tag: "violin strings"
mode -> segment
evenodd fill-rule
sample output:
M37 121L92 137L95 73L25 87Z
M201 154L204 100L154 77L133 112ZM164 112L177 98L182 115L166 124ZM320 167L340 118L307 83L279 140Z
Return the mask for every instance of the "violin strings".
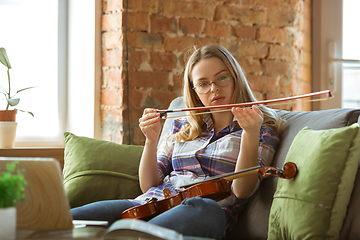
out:
M198 115L202 115L208 113L217 113L222 112L231 111L231 107L230 109L217 110L209 112L210 111L195 113L191 113L193 111L189 111L188 110L189 114L184 115L170 116L163 116L162 119L166 119L175 118L183 117L189 115L194 115L192 116ZM298 102L302 103L305 102L314 102L327 100L330 98L323 98L319 99L315 99L307 100L297 101ZM260 104L262 105L271 106L282 105L285 103L274 103L270 104ZM290 103L296 103L296 101L294 101L290 101ZM252 108L250 107L242 107L245 108Z

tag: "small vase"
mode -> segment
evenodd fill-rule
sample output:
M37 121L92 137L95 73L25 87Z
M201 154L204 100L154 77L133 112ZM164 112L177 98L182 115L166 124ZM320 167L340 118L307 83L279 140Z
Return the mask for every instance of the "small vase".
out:
M0 121L0 148L13 148L15 144L16 131L17 127L17 123L15 122L9 122L5 121L5 122Z
M8 207L6 208L0 208L0 239L2 240L15 239L16 237L16 207Z

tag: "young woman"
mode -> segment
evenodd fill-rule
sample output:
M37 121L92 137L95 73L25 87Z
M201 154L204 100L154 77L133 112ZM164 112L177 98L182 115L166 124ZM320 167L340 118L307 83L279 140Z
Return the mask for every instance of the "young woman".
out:
M140 187L144 193L133 200L120 200L104 201L90 204L71 210L74 219L101 220L106 220L111 223L121 218L121 212L131 207L143 204L150 198L163 199L163 189L168 188L173 195L182 190L181 186L216 175L237 171L259 165L270 165L279 143L278 132L283 122L276 115L274 111L264 106L249 108L233 108L229 111L209 111L201 115L190 113L185 117L174 120L171 129L158 148L158 143L161 130L160 115L155 109L145 109L142 116L139 120L139 126L146 138L145 145L139 168ZM241 68L235 59L224 47L217 45L208 45L195 50L188 60L184 75L184 99L186 107L199 107L256 101ZM179 205L157 216L149 221L150 224L155 224L175 230L185 235L222 239L227 228L236 221L237 215L244 205L247 199L258 187L260 180L257 174L247 176L233 180L231 195L225 199L218 202L200 197L186 199Z

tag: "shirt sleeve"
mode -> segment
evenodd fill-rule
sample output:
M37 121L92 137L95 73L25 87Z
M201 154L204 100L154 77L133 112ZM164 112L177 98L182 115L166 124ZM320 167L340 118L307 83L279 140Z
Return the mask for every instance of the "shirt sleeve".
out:
M268 166L272 164L273 158L278 148L280 141L280 139L278 135L272 130L264 125L263 125L260 130L260 135L258 153L258 162L260 166Z

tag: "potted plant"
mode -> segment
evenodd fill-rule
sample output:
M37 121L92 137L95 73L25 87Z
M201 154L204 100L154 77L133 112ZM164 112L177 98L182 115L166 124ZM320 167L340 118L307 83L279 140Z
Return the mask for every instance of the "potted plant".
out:
M11 95L11 87L10 74L9 70L11 69L11 65L5 49L6 48L0 48L0 61L7 69L7 75L8 83L7 88L0 85L0 93L4 95L6 102L6 107L4 110L0 110L0 148L12 148L14 145L17 125L16 120L16 115L18 110L22 112L26 112L33 116L35 115L31 112L26 111L15 108L20 102L20 98L14 98L17 94L25 90L33 88L34 87L29 87L18 90L15 94ZM14 109L8 109L12 107Z
M0 232L0 239L14 239L16 231L16 203L21 200L25 198L25 189L28 184L23 174L25 170L21 169L15 170L16 166L19 162L15 161L5 165L5 169L0 169Z

